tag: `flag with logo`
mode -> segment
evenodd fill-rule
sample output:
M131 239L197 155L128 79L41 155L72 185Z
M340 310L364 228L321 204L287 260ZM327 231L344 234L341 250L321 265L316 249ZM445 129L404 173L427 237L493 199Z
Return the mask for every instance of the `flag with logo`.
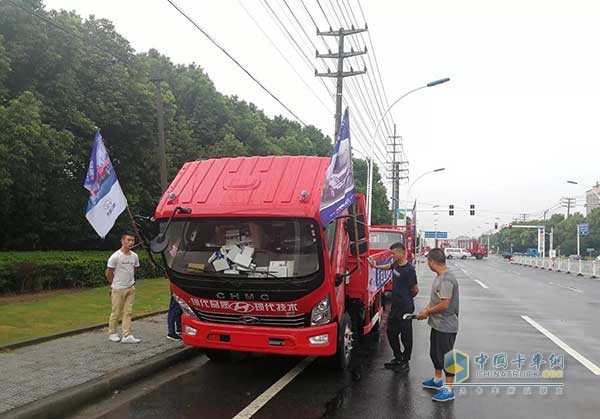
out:
M99 129L96 129L94 141L87 175L83 186L90 192L90 196L86 211L86 218L101 238L105 238L108 233L114 225L117 218L127 208L127 200L120 186L115 172L102 139Z
M320 207L320 216L322 225L326 226L338 216L354 202L354 183L352 162L349 121L349 113L346 107L341 123L338 135L334 146L331 160L327 170L323 186Z

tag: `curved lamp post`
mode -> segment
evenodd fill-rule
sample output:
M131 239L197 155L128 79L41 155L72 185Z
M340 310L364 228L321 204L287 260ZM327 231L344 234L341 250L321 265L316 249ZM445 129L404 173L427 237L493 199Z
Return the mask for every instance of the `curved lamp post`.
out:
M372 193L373 185L373 172L375 145L375 137L381 124L387 115L397 103L407 96L415 92L428 87L433 87L450 81L450 78L444 78L430 82L423 86L418 87L407 92L394 101L383 114L381 118L378 122L371 136L372 140L371 145L369 159L369 166L367 184L367 199L366 206L367 204L368 223L370 226L371 222Z

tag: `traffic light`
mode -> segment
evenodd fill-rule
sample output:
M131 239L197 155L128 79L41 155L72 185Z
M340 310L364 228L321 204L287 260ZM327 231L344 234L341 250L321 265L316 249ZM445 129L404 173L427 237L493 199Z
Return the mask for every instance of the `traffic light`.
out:
M449 205L449 214L450 216L454 216L454 205L450 204L452 205Z
M470 206L470 215L473 216L475 215L475 206L476 205L472 204Z
M499 229L498 228L498 223L496 222L494 226L495 230Z

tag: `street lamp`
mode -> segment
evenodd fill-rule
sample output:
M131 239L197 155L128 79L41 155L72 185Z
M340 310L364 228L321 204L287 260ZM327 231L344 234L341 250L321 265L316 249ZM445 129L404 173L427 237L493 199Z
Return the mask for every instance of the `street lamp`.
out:
M432 170L424 173L417 177L409 186L406 197L406 205L408 205L410 198L410 193L414 185L422 178L427 175L434 173L440 172L445 170L445 168L437 168L439 169ZM408 209L409 208L405 207L405 218L407 213Z
M367 184L367 202L366 202L368 218L368 223L370 226L371 220L371 216L373 180L373 171L376 135L381 124L387 115L398 102L407 96L417 91L425 88L432 87L448 82L451 78L443 78L428 83L425 85L411 90L402 95L391 104L386 110L377 124L371 136L371 145L369 159L369 166Z
M596 196L600 204L600 195L595 191L593 187L590 187L580 183L576 181L571 180L567 180L567 183L584 187L584 188L592 190L592 191Z

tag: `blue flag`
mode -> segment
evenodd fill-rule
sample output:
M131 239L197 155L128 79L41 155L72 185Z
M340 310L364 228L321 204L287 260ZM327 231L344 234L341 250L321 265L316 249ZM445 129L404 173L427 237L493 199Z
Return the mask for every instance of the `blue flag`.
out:
M101 136L99 130L96 129L95 137L87 175L83 186L90 192L90 196L86 211L86 217L99 236L104 238L113 226L117 218L127 208L127 201L120 186Z
M346 109L342 120L337 139L335 143L331 160L327 170L323 186L320 207L320 216L322 225L326 226L338 216L354 202L354 183L351 150L349 119L348 109Z

